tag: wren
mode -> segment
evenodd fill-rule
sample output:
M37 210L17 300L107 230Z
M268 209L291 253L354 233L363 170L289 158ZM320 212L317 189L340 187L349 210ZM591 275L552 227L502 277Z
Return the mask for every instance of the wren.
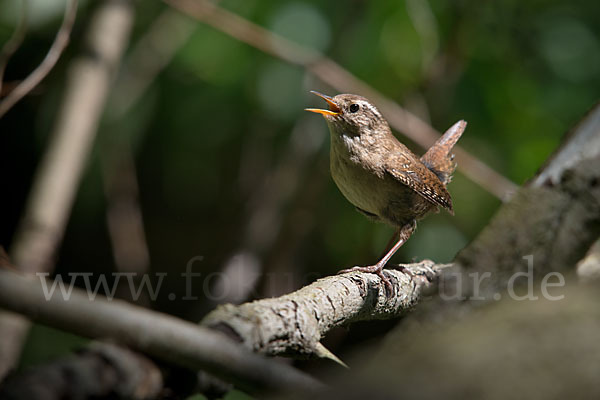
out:
M339 272L359 271L377 274L391 292L392 286L389 278L384 275L383 269L390 259L415 231L417 221L429 213L444 208L453 215L452 199L446 188L456 167L451 151L466 127L466 122L461 120L454 125L420 158L413 153L393 135L387 122L375 106L363 97L351 94L342 94L332 97L312 91L327 102L328 109L305 109L323 115L330 130L330 169L332 177L341 192L357 210L372 220L385 223L396 229L382 257L376 264L345 269Z

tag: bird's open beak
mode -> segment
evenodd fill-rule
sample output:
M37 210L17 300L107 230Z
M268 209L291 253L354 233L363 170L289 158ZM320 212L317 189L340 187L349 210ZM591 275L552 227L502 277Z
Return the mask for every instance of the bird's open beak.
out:
M340 107L335 103L331 97L320 93L315 91L310 92L320 97L325 100L328 104L329 110L322 109L308 108L304 109L307 111L318 113L324 116L331 115L331 116L340 115L341 111Z

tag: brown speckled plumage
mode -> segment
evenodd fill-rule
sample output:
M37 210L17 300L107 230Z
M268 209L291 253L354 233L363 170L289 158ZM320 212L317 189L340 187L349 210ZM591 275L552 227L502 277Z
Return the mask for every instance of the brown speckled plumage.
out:
M370 268L369 272L380 273L385 263L414 230L415 222L430 212L437 211L440 206L453 213L452 199L446 188L456 167L451 151L467 125L463 120L451 127L420 159L393 136L388 124L378 110L363 97L351 94L341 94L332 98L321 94L315 93L327 101L330 110L308 109L320 113L325 117L331 133L331 155L330 163L331 175L342 193L358 210L372 219L386 223L398 229L400 240L388 254L376 266L363 268Z

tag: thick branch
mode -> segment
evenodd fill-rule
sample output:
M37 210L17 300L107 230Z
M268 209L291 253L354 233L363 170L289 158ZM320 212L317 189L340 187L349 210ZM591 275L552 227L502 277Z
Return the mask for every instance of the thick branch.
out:
M476 399L595 399L600 398L600 382L597 371L600 352L597 334L600 330L600 293L596 285L579 285L572 282L554 292L565 296L561 301L551 301L536 291L540 298L536 301L517 301L509 299L477 308L477 312L468 313L444 319L438 315L435 321L405 321L375 345L349 358L353 369L327 381L331 386L328 391L311 397L312 400L336 398L343 399L375 398L380 399L436 399L453 400ZM278 399L291 399L280 395Z
M317 356L339 360L322 346L319 341L333 327L346 325L358 321L393 318L402 315L414 307L425 293L434 288L438 275L449 265L437 264L427 260L420 263L402 266L402 270L385 270L392 282L395 294L391 296L385 292L385 287L376 275L355 272L323 278L297 291L278 298L260 300L236 306L229 304L220 306L203 319L202 325L222 331L253 351L270 355Z

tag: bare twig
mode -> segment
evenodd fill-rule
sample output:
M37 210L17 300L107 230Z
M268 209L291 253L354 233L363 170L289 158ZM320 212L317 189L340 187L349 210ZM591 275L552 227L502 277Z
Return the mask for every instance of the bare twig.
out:
M97 126L113 76L127 42L133 18L133 9L128 1L105 1L91 19L87 40L90 50L72 62L65 91L65 97L47 150L38 168L24 215L17 230L10 253L15 264L26 272L50 271L53 267L53 259L55 251L62 238L66 223L83 170L95 136ZM0 314L0 365L0 378L12 367L17 359L29 325L23 318L10 314Z
M0 118L21 99L41 82L53 68L69 41L70 34L74 23L77 11L78 0L68 0L62 24L50 49L43 61L30 75L11 91L0 103Z
M23 41L27 29L28 11L28 0L21 0L21 11L18 23L13 33L0 52L0 94L1 96L3 85L4 73L9 60L19 47Z
M25 276L6 270L0 270L0 307L20 313L41 323L86 337L112 340L171 363L188 368L206 370L243 388L254 390L275 390L292 389L315 390L322 387L319 382L292 367L258 356L213 330L164 314L152 311L118 300L109 301L99 296L92 301L85 292L75 288L67 300L59 290L47 297L42 284L51 286L52 282L41 282L42 276Z
M342 92L359 93L374 101L386 116L390 125L423 148L428 149L441 135L428 124L350 73L332 60L315 51L288 40L205 0L163 0L168 4L208 25L266 53L290 63L304 67L324 82ZM461 148L456 147L455 152L460 169L465 175L485 189L504 201L518 189L516 185L492 169L486 164Z

